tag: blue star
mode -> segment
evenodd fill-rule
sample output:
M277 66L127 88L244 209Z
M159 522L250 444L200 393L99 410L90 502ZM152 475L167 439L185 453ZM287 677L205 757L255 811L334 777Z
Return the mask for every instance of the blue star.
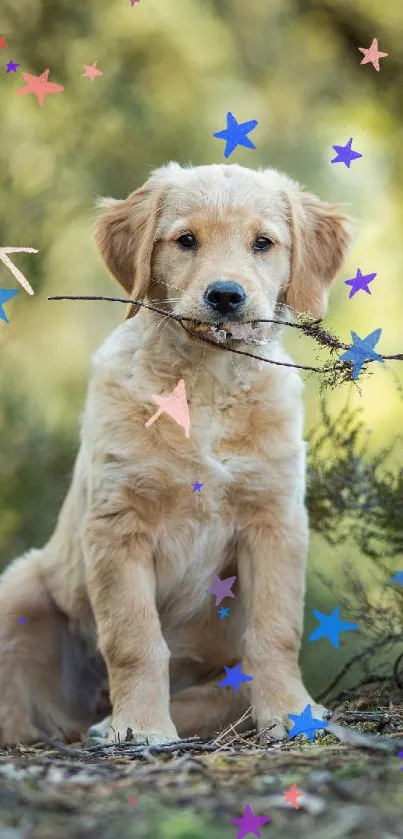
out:
M201 489L204 485L204 484L196 482L193 485L193 492L201 490Z
M26 623L26 618L24 617L20 617L19 620L20 623Z
M327 616L316 610L313 611L315 618L322 624L316 628L309 638L309 641L314 641L324 637L328 637L335 648L339 648L339 634L344 631L351 630L358 630L359 626L358 625L348 621L344 621L340 619L340 607L336 607L332 613Z
M400 751L396 754L401 758L403 758L403 751ZM401 768L401 771L403 771L403 765Z
M237 664L234 668L231 668L224 666L225 672L226 670L226 675L222 682L219 683L219 686L232 686L235 692L237 693L239 689L241 683L250 681L254 678L252 676L242 673L241 664Z
M372 359L377 360L384 364L384 359L374 351L374 346L378 343L382 330L380 327L368 335L362 340L355 332L351 331L353 342L352 346L340 356L340 360L353 360L353 379L357 379L365 361Z
M218 611L218 612L220 619L221 619L228 616L229 612L229 608L227 608L221 607Z
M391 583L397 582L398 583L402 586L403 586L403 571L399 571L401 572L395 572L395 575L390 580Z
M224 153L225 158L228 158L236 148L239 145L249 148L255 149L256 147L246 135L257 127L259 121L255 120L239 124L231 112L227 112L227 128L213 135L215 138L226 139L226 145Z
M352 147L353 138L350 138L348 142L345 146L333 145L332 147L337 153L336 157L330 163L338 163L343 162L349 168L350 168L352 160L359 158L362 158L363 155L359 153L352 150L351 145Z
M328 726L328 722L316 719L312 717L311 708L311 704L308 704L300 715L290 714L286 715L294 722L294 726L289 733L289 738L293 738L299 734L305 733L311 743L314 738L313 732L316 730L325 728Z
M14 290L0 289L0 318L8 324L9 321L3 309L3 304L19 293L18 290Z

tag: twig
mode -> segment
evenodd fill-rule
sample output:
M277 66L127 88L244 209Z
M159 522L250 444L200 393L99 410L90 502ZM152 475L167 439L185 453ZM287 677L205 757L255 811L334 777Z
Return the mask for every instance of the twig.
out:
M250 357L277 366L289 367L323 374L332 373L334 377L339 373L345 375L345 380L352 381L353 366L351 361L330 363L320 367L315 367L308 365L302 365L276 361L241 350L235 349L211 340L206 337L192 331L183 325L187 320L197 325L202 325L219 328L222 322L216 323L208 322L185 316L175 314L135 299L105 296L85 295L57 295L46 298L50 301L63 300L93 301L98 300L138 305L178 322L186 332L197 339L214 347L225 351ZM296 323L284 320L272 319L255 319L241 322L247 324L270 323L282 326L288 326L302 331L306 335L315 339L320 345L329 347L331 351L338 350L348 350L351 346L342 342L334 335L320 326L321 320L312 320ZM403 360L403 353L390 355L378 355L384 360ZM365 359L365 365L376 361L376 359Z

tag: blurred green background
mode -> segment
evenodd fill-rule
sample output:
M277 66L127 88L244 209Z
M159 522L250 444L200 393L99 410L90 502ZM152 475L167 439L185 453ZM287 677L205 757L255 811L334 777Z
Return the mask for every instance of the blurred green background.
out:
M0 263L0 288L20 288L20 294L6 306L10 324L0 321L0 567L30 546L41 546L50 535L71 477L92 352L124 318L124 306L108 303L47 302L50 294L112 294L117 292L101 263L92 241L91 230L97 196L124 197L146 179L151 169L173 159L182 163L203 164L224 162L224 142L211 136L226 126L226 112L231 110L240 122L255 119L260 122L252 137L256 151L238 148L228 160L252 167L273 166L282 169L327 200L345 202L357 220L355 241L347 263L334 286L326 324L348 343L351 328L363 336L380 326L384 330L377 349L384 354L402 351L403 255L401 236L403 220L403 63L402 12L400 0L325 0L246 0L142 0L132 7L129 0L88 0L84 5L65 0L1 0L0 33L9 43L0 52L0 245L38 247L38 255L17 255L15 259L36 291L30 298ZM402 362L376 365L359 390L350 384L329 394L329 410L336 413L347 400L363 409L364 422L372 431L372 448L392 440L402 427ZM336 606L340 566L346 555L361 568L361 559L353 545L334 550L314 535L311 545L307 629L313 628L312 609ZM308 683L314 690L328 680L358 642L356 633L347 634L340 650L334 652L326 640L304 647L303 664ZM43 109L32 95L16 97L23 71L38 75L50 67L50 80L66 87L64 94L46 97ZM323 355L311 341L286 333L286 344L299 363L309 363ZM362 291L349 300L344 280L355 275L358 265L364 273L378 272L369 296ZM363 158L350 167L330 164L333 144L344 145L350 137ZM320 422L318 381L312 376L306 386L307 428ZM379 74L370 64L361 66L360 46L368 48L374 36L388 57L381 60ZM318 582L317 570L328 573L334 584L334 600ZM85 65L96 61L103 74L93 81L81 77ZM16 74L4 72L9 60L21 63Z

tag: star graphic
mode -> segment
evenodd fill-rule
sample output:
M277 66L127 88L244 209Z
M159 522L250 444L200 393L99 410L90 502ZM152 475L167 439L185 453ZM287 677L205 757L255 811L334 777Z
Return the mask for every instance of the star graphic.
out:
M13 263L7 254L14 253L25 252L34 253L38 253L38 250L33 248L6 247L0 248L0 259L7 268L11 271L14 276L20 283L24 289L28 294L33 295L34 291L25 277L22 273Z
M293 784L289 789L283 792L284 797L287 804L291 804L294 809L299 809L298 800L303 794L299 789L298 791L297 785Z
M327 721L313 718L311 710L311 704L308 704L300 715L292 714L286 715L294 722L294 726L288 734L289 738L293 738L300 734L305 733L311 743L314 738L313 732L316 730L325 728L329 725Z
M4 38L5 37L0 36L0 48L5 47L9 46L8 45Z
M190 419L185 387L185 381L181 379L170 396L166 397L152 394L153 400L160 406L153 416L145 423L145 427L148 427L164 412L168 413L174 420L184 428L186 437L189 438L190 434Z
M385 53L378 51L378 41L375 37L368 49L362 48L358 48L364 55L364 57L360 63L360 65L371 63L375 69L379 72L380 69L379 64L379 58L387 57L389 53Z
M253 130L258 125L258 121L254 120L239 124L231 112L227 112L227 128L213 135L215 138L226 139L226 145L224 153L225 158L228 158L237 147L239 145L249 148L255 149L256 147L246 135Z
M8 324L9 321L3 309L3 305L20 292L18 290L0 289L0 318Z
M133 796L132 795L129 799L129 804L134 805L137 803L136 800L137 799Z
M397 751L397 756L398 756L403 759L403 751L399 751L398 753ZM401 768L401 771L403 771L403 765Z
M196 482L193 485L193 492L198 491L200 491L204 484Z
M14 72L15 73L17 69L20 65L19 63L15 63L11 61L6 65L6 73Z
M221 619L228 616L229 612L229 609L227 608L221 607L218 612L220 619Z
M239 826L239 828L236 839L242 839L249 834L253 834L257 837L261 837L260 827L264 824L271 821L271 817L261 817L254 814L249 804L244 807L243 817L236 819L231 819L231 822Z
M130 0L131 5L132 7L137 3L141 1L139 0Z
M219 683L219 686L229 686L233 687L234 692L238 692L241 683L250 681L254 678L252 676L242 673L241 664L237 664L236 666L232 668L224 666L226 672L226 676L224 677L223 681Z
M234 598L235 594L231 590L232 586L236 580L236 576L231 577L221 580L218 575L214 574L213 577L213 583L210 588L206 590L206 593L215 595L216 599L215 605L217 606L227 597Z
M46 69L41 75L35 76L28 73L22 73L22 77L27 83L27 87L20 88L16 91L16 95L20 95L28 93L34 93L37 97L38 102L41 108L44 102L45 96L48 94L62 93L65 88L54 83L48 82L48 78L50 70Z
M324 637L328 637L335 648L339 648L339 633L350 630L358 630L359 626L358 625L348 621L344 621L340 619L340 607L336 607L331 614L326 615L317 610L312 611L315 617L320 623L320 627L319 625L310 636L309 641L314 641Z
M343 162L349 168L350 168L352 160L359 158L362 158L363 155L359 153L354 151L351 147L354 138L350 138L348 142L345 146L333 145L332 147L337 153L336 157L330 163L339 163Z
M83 65L85 70L85 72L80 76L84 77L88 77L91 78L92 82L97 76L103 75L103 73L96 67L97 61L92 65Z
M362 339L353 331L351 331L353 342L351 347L338 358L345 361L349 360L353 361L353 379L357 379L360 372L366 360L374 359L384 364L384 359L373 350L379 340L382 330L380 327Z
M20 623L26 623L26 618L24 617L20 617L19 620Z
M399 571L401 572L395 572L394 577L391 578L390 581L392 583L396 582L403 586L403 571Z
M346 284L351 286L349 297L350 300L359 290L364 290L367 294L371 294L369 287L368 289L369 284L378 274L374 273L367 275L362 275L360 268L357 268L357 272L355 277L345 281L345 285Z

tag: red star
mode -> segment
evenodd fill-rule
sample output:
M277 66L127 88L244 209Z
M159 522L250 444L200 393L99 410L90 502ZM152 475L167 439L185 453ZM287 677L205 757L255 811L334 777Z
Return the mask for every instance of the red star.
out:
M297 785L295 783L287 790L283 792L285 798L285 802L292 804L293 809L299 809L298 799L303 793L297 789Z
M41 107L43 106L45 95L54 93L60 93L64 91L64 87L56 84L48 82L49 69L46 69L41 75L35 76L28 73L22 73L22 77L27 83L27 87L19 88L16 92L17 95L21 95L27 93L34 93L37 97L38 102Z
M9 46L8 45L4 38L1 35L0 38L0 48L5 47Z
M388 56L388 53L378 51L378 41L375 37L368 49L362 48L358 48L364 55L364 57L360 63L362 65L368 63L372 63L374 68L379 72L380 69L379 64L379 58L386 57Z
M137 803L136 800L137 799L133 796L132 795L129 799L129 804L132 804L133 805Z

